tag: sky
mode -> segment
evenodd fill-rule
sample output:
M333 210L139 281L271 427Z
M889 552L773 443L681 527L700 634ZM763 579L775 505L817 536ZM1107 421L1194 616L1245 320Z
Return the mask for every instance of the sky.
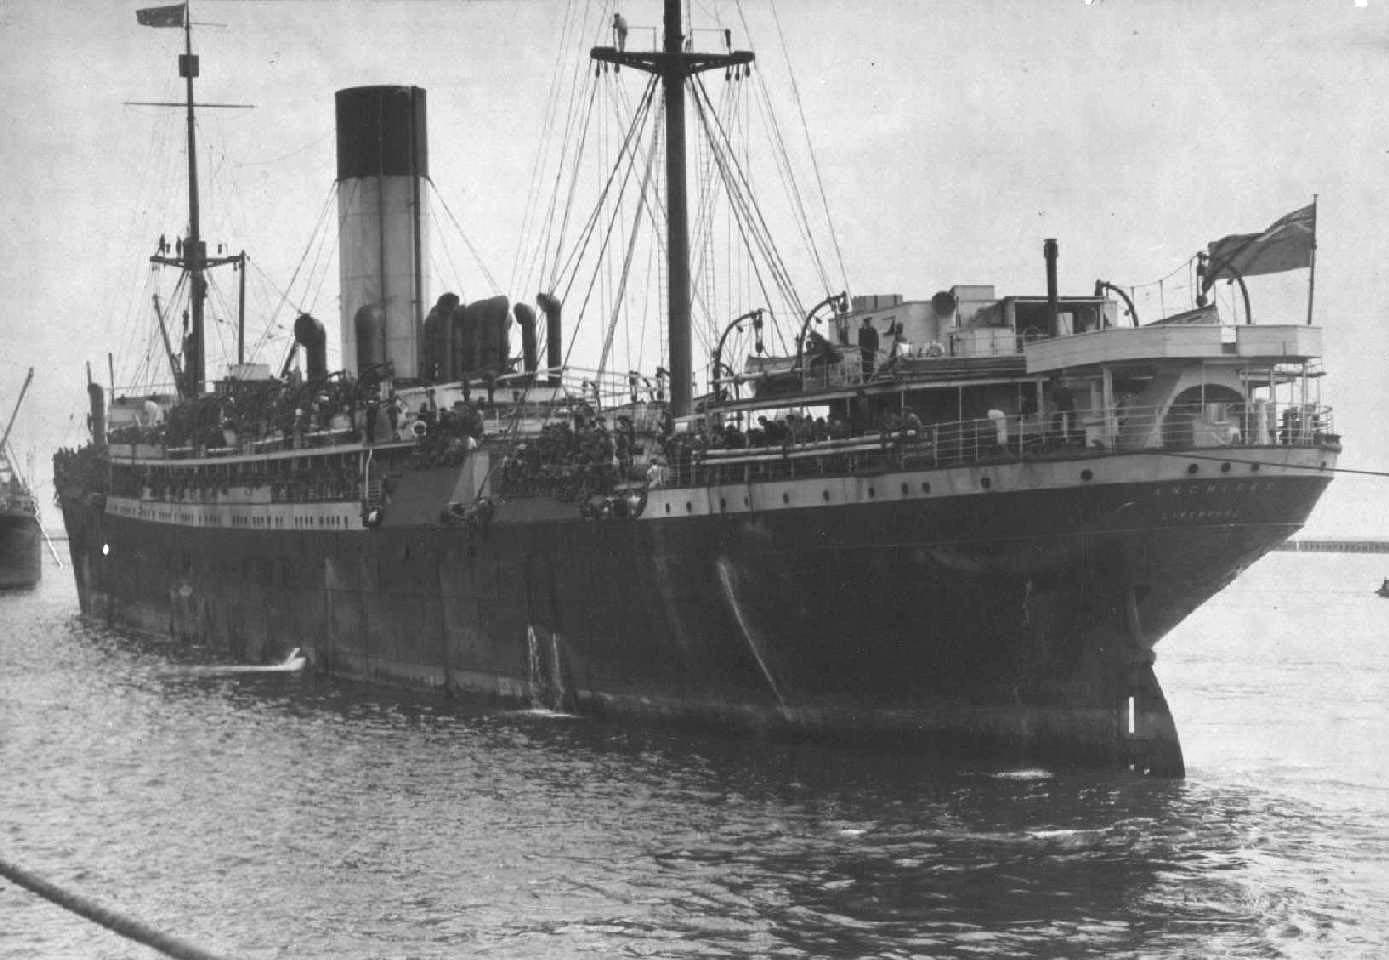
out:
M1208 242L1229 233L1254 232L1319 195L1314 318L1325 330L1324 398L1346 445L1341 467L1389 473L1389 387L1385 202L1389 148L1381 104L1389 93L1389 0L918 0L742 0L691 0L696 27L733 29L736 48L751 47L803 179L830 279L822 282L801 254L789 255L807 304L836 289L924 298L955 283L993 283L1001 293L1043 293L1042 239L1059 239L1061 292L1088 293L1098 277L1135 290L1144 321L1189 298L1185 262ZM569 101L551 94L558 62L608 38L613 3L554 0L201 0L193 5L199 100L254 105L206 111L198 119L207 239L250 253L248 328L256 342L269 317L288 324L294 308L312 309L337 340L333 223L333 91L365 83L412 83L428 89L437 242L431 291L530 296L535 282L522 267L538 230L532 178L539 146L558 144ZM157 359L147 259L160 232L173 238L185 224L181 111L128 105L126 101L178 99L181 32L137 25L138 2L0 0L0 102L6 141L0 152L0 303L0 409L7 415L29 365L37 374L12 444L44 482L53 448L82 442L87 362L105 382L108 350L124 385ZM1307 535L1389 537L1389 481L1341 474L1313 516ZM1256 321L1305 320L1306 272L1250 281ZM623 0L634 46L659 22L660 0ZM213 313L225 318L234 277L223 273ZM621 95L636 100L642 79L624 71ZM272 343L257 358L278 366L282 347ZM226 345L229 325L209 335Z

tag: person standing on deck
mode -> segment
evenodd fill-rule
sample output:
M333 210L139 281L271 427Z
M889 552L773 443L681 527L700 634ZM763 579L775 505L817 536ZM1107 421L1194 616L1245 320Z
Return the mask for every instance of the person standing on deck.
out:
M616 46L618 51L624 51L628 30L627 23L625 19L619 12L615 12L613 18L613 28Z

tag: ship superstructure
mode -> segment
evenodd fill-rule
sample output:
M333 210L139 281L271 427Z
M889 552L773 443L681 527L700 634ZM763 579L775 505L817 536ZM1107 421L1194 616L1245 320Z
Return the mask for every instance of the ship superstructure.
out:
M322 325L304 315L295 328L308 360L302 382L243 365L211 390L108 405L92 384L93 446L60 460L58 480L83 609L117 623L211 643L239 657L272 660L299 646L319 670L584 711L849 737L893 737L974 759L1023 757L1182 774L1176 730L1152 669L1154 644L1182 618L1300 526L1329 480L1340 442L1320 395L1319 327L1226 322L1213 303L1142 325L1121 293L1101 282L1086 296L1057 291L1055 241L1044 243L1046 294L1006 295L985 284L958 284L927 298L831 295L804 317L787 356L714 354L707 395L693 393L686 322L673 307L669 374L650 376L572 370L561 357L562 303L542 294L535 309L496 297L465 304L446 293L426 312L420 182L428 175L424 92L415 87L364 87L337 94L343 373L325 371ZM701 52L685 43L673 1L661 50L595 47L594 60L652 70L665 78L669 125L682 81L706 65L737 69L751 54ZM1239 276L1261 273L1271 231L1243 237ZM1213 245L1202 290L1236 270L1229 246ZM669 188L670 251L680 254L681 189ZM670 302L688 305L687 275L670 269ZM762 313L754 310L728 327L761 331ZM521 357L511 358L510 326L520 326ZM668 159L670 184L684 172Z

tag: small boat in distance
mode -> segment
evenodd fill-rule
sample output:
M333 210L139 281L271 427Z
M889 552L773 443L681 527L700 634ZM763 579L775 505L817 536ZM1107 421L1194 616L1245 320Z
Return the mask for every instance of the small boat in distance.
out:
M42 574L41 551L42 532L38 516L38 505L9 444L9 438L34 373L30 367L11 414L0 436L0 589L31 588L39 582Z
M1385 597L1389 597L1389 578L1386 578L1376 592L1378 596Z

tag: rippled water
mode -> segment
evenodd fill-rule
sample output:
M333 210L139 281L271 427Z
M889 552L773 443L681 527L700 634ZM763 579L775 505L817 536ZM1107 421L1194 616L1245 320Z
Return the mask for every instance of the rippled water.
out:
M1045 770L940 773L902 756L637 731L552 715L471 710L292 674L224 675L180 668L208 663L200 652L125 637L78 622L70 580L54 569L39 592L0 596L0 856L214 952L245 958L642 957L1364 957L1389 955L1389 763L1383 748L1389 733L1389 604L1369 592L1389 573L1389 557L1275 554L1261 563L1162 643L1158 667L1186 746L1190 779L1177 783L1047 775ZM152 958L153 954L0 880L0 957Z

